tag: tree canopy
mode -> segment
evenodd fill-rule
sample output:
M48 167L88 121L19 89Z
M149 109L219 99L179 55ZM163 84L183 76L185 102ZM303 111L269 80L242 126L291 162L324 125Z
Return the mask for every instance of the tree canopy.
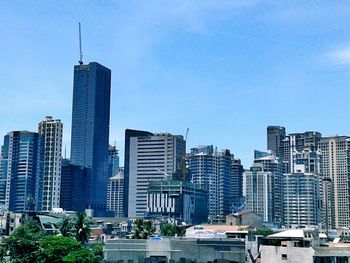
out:
M35 221L29 221L22 225L15 230L11 235L11 236L4 240L7 246L10 253L11 261L12 262L30 263L37 262L37 255L39 247L39 242L46 234L39 224Z
M62 258L74 251L78 250L82 248L81 244L75 240L69 237L59 236L48 236L41 239L40 243L40 247L39 254L38 256L41 262L59 263L62 262Z

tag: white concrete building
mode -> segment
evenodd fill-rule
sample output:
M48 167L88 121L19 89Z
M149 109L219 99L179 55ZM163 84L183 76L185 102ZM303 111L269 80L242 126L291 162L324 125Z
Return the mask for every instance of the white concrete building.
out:
M273 221L273 210L274 202L273 197L274 193L273 188L273 176L272 172L265 172L263 168L263 164L253 164L249 171L244 172L243 177L243 195L246 199L246 211L253 211L258 215L262 217L264 222Z
M59 119L54 120L51 116L47 116L43 121L38 124L38 133L43 139L43 172L41 178L37 178L36 187L36 211L50 211L54 208L60 207L60 198L61 176L62 143L63 125Z
M332 192L329 191L323 195L328 199L324 201L329 211L327 217L328 224L330 228L348 227L350 224L350 213L349 204L350 202L349 193L350 153L350 137L346 136L336 136L332 137L326 137L321 139L319 143L319 150L321 151L322 159L321 168L323 180L330 180ZM324 190L329 190L327 186Z
M123 203L124 197L123 199L124 183L124 173L123 169L120 169L118 173L114 176L110 178L108 183L107 190L107 211L114 211L115 215L115 217L122 217L123 215Z
M148 183L154 180L160 180L171 179L181 172L181 164L183 163L185 156L185 142L182 136L165 133L166 134L157 134L146 136L130 137L129 154L129 174L128 183L129 187L128 192L128 217L144 216L147 209Z
M313 263L313 257L316 253L312 246L318 246L318 232L312 229L291 229L278 233L268 236L264 244L260 246L261 263L278 263L282 262L301 263Z

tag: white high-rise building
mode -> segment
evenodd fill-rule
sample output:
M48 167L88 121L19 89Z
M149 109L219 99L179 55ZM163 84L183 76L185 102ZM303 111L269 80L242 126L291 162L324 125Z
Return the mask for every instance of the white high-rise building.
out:
M274 212L273 214L274 204L273 173L264 170L263 164L259 163L254 163L250 169L250 170L243 173L243 195L246 199L246 211L252 211L259 215L263 218L263 221L268 222L274 220Z
M301 152L295 152L293 158L294 161L292 173L283 174L283 192L284 224L288 227L296 226L301 227L305 227L318 226L321 222L322 209L321 194L322 184L320 181L320 169L321 157L318 151L305 150Z
M60 207L60 198L61 176L62 143L63 124L59 119L55 120L50 116L47 116L43 121L38 124L38 132L43 140L43 170L41 178L37 178L36 187L36 211L50 211L54 208Z
M123 203L124 197L123 199L124 185L124 173L123 169L120 169L118 173L114 176L112 176L109 180L107 188L107 211L112 211L115 213L115 217L122 217L123 215Z
M177 177L181 171L181 166L184 161L185 155L185 142L182 135L172 135L167 133L165 134L157 134L146 136L142 136L130 137L129 149L128 156L129 154L128 173L128 217L142 217L147 211L148 186L150 181L158 180L173 179Z
M321 152L322 158L321 167L322 179L325 181L329 181L332 186L330 190L329 187L325 187L325 191L329 191L324 193L326 209L327 209L326 220L329 227L337 228L342 227L349 227L350 221L350 211L349 207L350 201L349 193L350 155L350 137L346 136L335 136L331 137L326 137L321 139L319 143L319 149Z

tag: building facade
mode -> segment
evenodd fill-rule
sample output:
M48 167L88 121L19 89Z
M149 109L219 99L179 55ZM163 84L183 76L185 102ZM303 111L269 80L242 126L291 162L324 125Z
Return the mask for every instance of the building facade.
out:
M43 168L43 141L38 133L23 131L14 131L8 133L4 138L4 143L2 147L1 176L1 182L0 201L3 209L15 212L31 211L35 211L35 195L36 179L42 176Z
M225 220L225 216L232 212L233 201L236 196L232 194L239 194L240 190L234 188L237 187L232 185L236 179L239 184L240 178L240 167L237 167L238 170L235 175L233 174L234 156L227 150L218 151L211 145L207 146L201 146L192 148L189 158L189 167L191 179L194 184L198 185L203 189L208 192L208 214L209 222L222 222Z
M324 195L325 201L325 205L328 211L326 220L326 224L331 228L348 227L350 223L350 213L349 206L350 202L349 198L350 170L350 137L346 136L334 136L332 137L326 137L321 139L318 146L322 156L321 170L322 178L325 182L330 182L331 188L326 185Z
M254 163L251 167L249 171L245 171L243 175L243 194L245 198L246 202L246 211L253 211L258 215L262 217L264 222L272 222L274 219L274 200L273 177L273 173L264 171L263 164L259 163Z
M295 162L293 161L294 153L303 151L305 149L317 150L318 146L318 142L320 141L321 137L321 133L314 131L309 131L302 133L293 133L288 135L283 139L280 151L280 158L284 165L284 173L290 173L294 170L293 166Z
M268 126L267 129L267 150L269 150L273 152L276 156L279 156L280 154L280 149L282 142L284 139L286 135L285 127L277 126Z
M124 173L123 169L120 169L118 173L114 176L110 177L109 180L107 191L107 211L113 211L115 217L123 217L123 204L124 200L123 196L124 192Z
M109 145L108 163L108 176L111 177L117 175L117 174L119 171L119 158L118 151L116 147L116 146Z
M193 184L180 181L168 180L164 180L162 181L154 181L150 182L148 190L148 199L147 216L154 217L162 217L178 219L182 219L189 224L196 224L207 223L208 217L208 211L202 207L207 207L208 203L208 196L206 191Z
M95 212L101 211L105 211L106 205L108 174L109 127L110 115L111 70L95 62L87 64L83 64L74 66L73 100L72 115L71 154L71 164L87 168L89 184L84 195L86 208L90 208L95 210Z
M47 116L38 126L38 133L42 138L44 147L43 158L43 172L40 177L37 178L36 183L36 207L37 211L44 211L48 212L52 210L52 208L56 208L60 207L60 198L61 176L62 141L63 125L60 120L54 120L51 116Z
M66 159L62 159L61 176L60 202L60 207L65 210L70 211L83 212L86 207L86 197L85 199L86 190L89 185L87 168L79 165L74 165L70 163L70 160Z
M133 137L140 137L149 136L153 135L153 134L147 131L135 130L130 129L126 129L125 132L125 137L124 158L124 197L123 195L124 200L123 207L123 211L124 217L128 217L129 190L130 160L130 139Z
M272 183L273 195L272 197L273 201L273 222L280 224L283 222L283 192L282 185L283 169L283 165L278 157L271 151L264 152L255 150L254 153L254 164L261 164L262 166L263 172L271 172L273 181Z
M147 204L148 186L150 181L170 179L181 170L181 164L185 156L186 145L182 136L165 133L163 134L156 134L145 136L130 137L128 148L129 152L127 157L128 173L128 217L143 216L147 211Z

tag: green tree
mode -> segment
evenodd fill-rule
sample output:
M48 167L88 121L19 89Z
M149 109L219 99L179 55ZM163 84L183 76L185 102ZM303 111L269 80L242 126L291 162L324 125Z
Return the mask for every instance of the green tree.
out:
M161 227L161 231L163 236L175 236L176 232L176 226L174 224L170 224L166 223L168 224L163 224Z
M271 229L264 227L265 228L260 228L254 231L253 230L253 235L261 235L265 237L274 233Z
M74 225L76 236L76 240L82 244L84 245L84 244L88 242L90 236L91 230L89 226L90 222L85 213L78 213L74 221Z
M161 226L161 231L163 236L175 236L175 234L179 236L183 236L185 234L186 230L186 226L180 226L173 224L166 223Z
M38 253L38 257L40 260L40 262L47 263L59 263L63 262L63 257L74 251L78 250L82 248L81 244L75 240L69 237L59 236L48 236L43 238L40 242L40 252Z
M70 253L66 256L63 258L63 262L72 263L98 263L102 261L98 261L98 260L94 254L89 250L84 248L81 248L81 249L74 251Z
M74 225L70 217L64 217L60 223L58 224L59 230L62 236L67 237L73 236L74 234Z
M102 262L104 258L103 249L103 245L100 243L95 243L91 245L91 250L94 255L95 255L97 262Z
M0 262L6 262L4 258L6 255L6 249L4 245L0 245Z
M4 240L9 250L11 259L11 262L15 263L17 262L26 263L32 263L37 262L37 254L39 247L39 240L45 236L46 234L39 224L34 221L29 221L22 225L15 230L11 235L11 236Z
M133 231L132 238L135 239L140 239L142 238L143 226L143 219L136 219L133 223Z
M146 239L150 237L155 232L155 228L152 221L145 220L141 219L136 219L133 224L133 231L132 238L135 239Z
M154 235L155 230L156 230L154 226L152 221L145 220L144 222L143 220L143 227L142 238L145 239L149 238L153 233Z

